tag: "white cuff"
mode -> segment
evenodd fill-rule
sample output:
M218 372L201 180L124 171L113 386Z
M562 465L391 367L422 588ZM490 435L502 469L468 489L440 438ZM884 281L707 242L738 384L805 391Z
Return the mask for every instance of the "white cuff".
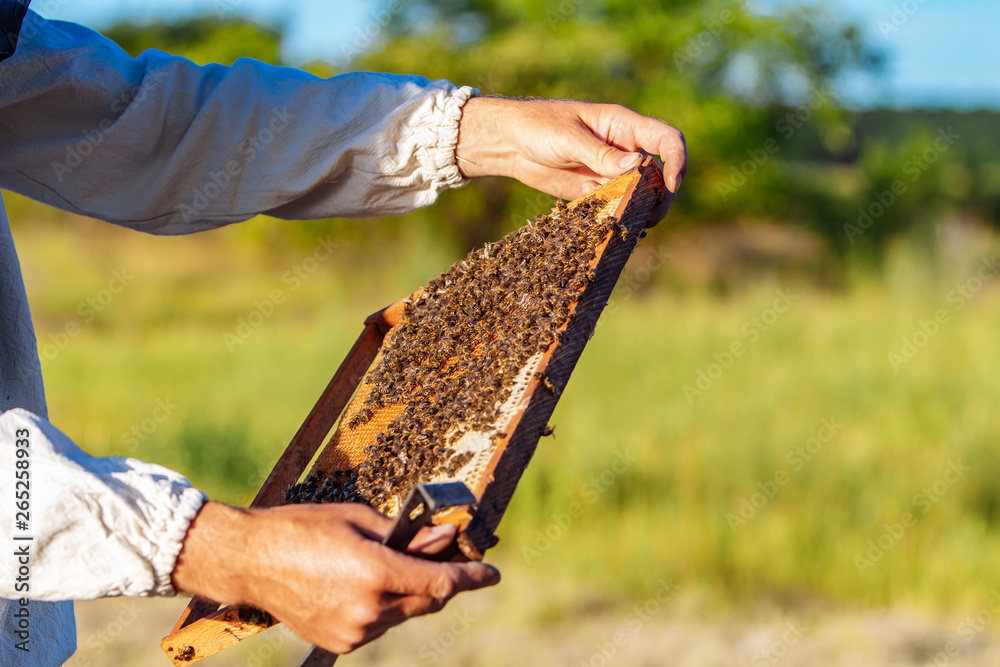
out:
M24 409L13 409L0 416L0 484L4 497L14 497L15 460L30 460L30 522L20 534L30 537L31 581L27 597L36 600L91 599L110 596L167 596L176 594L170 578L187 530L207 497L182 476L164 467L121 457L97 458L82 451L50 422ZM12 503L0 504L0 519L7 525L16 526ZM28 439L30 455L16 459L15 440ZM10 597L6 582L0 582L0 597Z
M435 107L425 122L414 129L419 143L416 152L416 156L425 179L435 185L438 192L449 187L458 187L465 184L468 180L462 176L457 164L456 153L462 109L469 99L479 95L479 91L467 86L463 86L440 98L435 97Z

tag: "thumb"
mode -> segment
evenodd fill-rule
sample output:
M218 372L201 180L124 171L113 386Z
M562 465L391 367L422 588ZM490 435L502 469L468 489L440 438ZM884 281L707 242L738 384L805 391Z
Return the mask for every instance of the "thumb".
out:
M641 153L623 151L605 142L595 135L588 129L578 134L578 140L569 146L570 157L600 176L607 178L615 178L626 171L639 165L644 157Z

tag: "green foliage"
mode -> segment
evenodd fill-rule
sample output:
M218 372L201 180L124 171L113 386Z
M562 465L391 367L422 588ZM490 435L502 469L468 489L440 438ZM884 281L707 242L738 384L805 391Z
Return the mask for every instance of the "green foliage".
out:
M220 21L215 15L206 15L173 22L158 22L146 25L121 23L104 30L103 34L117 43L132 56L136 56L146 49L154 48L187 58L199 64L218 63L229 65L240 57L249 57L275 64L279 63L280 30L265 27L249 21L229 19Z
M502 524L497 558L549 580L565 577L625 598L642 594L651 581L672 577L686 589L706 589L720 600L742 604L802 594L874 604L981 605L982 583L1000 576L1000 456L997 452L1000 354L994 341L1000 318L992 279L958 310L947 295L969 278L993 248L981 244L941 276L929 275L922 255L911 250L891 254L884 280L861 280L835 295L789 284L795 302L774 320L763 315L776 300L773 287L760 286L717 299L696 289L674 295L658 289L617 291L551 420L555 436L543 439ZM108 270L126 265L134 281L45 366L51 419L94 455L126 455L167 465L187 475L214 498L246 506L348 350L366 315L440 270L441 255L422 245L357 274L337 269L356 249L348 244L295 291L281 279L306 254L291 248L265 255L240 244L238 227L184 239L155 238L81 222L60 235L30 224L17 231L22 256L44 280L28 281L41 342L79 318L76 306L107 282ZM231 352L224 338L275 289L284 290L285 300ZM855 563L905 511L917 514L917 522L867 567ZM951 318L895 369L889 358L943 307ZM737 340L746 349L697 396L684 391ZM780 470L789 478L734 531L730 518ZM816 437L824 418L841 426L798 470L787 457ZM955 484L942 485L931 506L913 498L941 480L954 459L971 468ZM149 426L158 398L172 406L169 416ZM632 263L624 285L641 281L642 261ZM137 446L125 437L136 425L146 429ZM575 502L584 512L565 524ZM55 278L72 266L73 280Z
M935 220L945 211L958 210L986 219L1000 217L1000 165L989 148L999 141L991 114L948 116L926 112L850 112L835 97L836 84L850 76L877 75L885 59L859 27L818 8L796 4L772 13L753 12L734 0L666 0L638 3L621 0L418 0L388 7L389 22L373 42L374 50L358 54L348 68L420 74L478 87L484 94L565 98L619 103L674 124L685 132L691 154L691 170L669 222L677 226L756 218L803 226L823 237L838 257L857 256L878 263L891 240L914 232L929 239ZM546 199L516 183L487 179L443 195L435 207L408 215L405 223L387 219L361 228L330 221L288 226L268 235L267 243L310 245L316 236L337 231L373 253L393 244L403 228L422 229L447 256L455 257L519 225L548 206ZM133 54L154 46L203 62L230 62L242 55L279 63L281 29L206 16L168 24L116 26L105 32ZM910 157L925 150L938 128L953 125L964 136L959 146L946 154L859 236L851 231L878 193L903 178ZM335 73L330 65L312 62L307 68L323 77Z
M478 0L429 0L414 6L393 24L394 36L379 50L359 57L357 67L397 72L410 71L480 87L484 92L529 97L556 97L620 103L675 124L685 132L692 155L692 170L673 220L708 221L749 215L784 218L782 213L794 211L801 223L824 217L824 210L800 199L809 191L791 188L784 176L783 146L805 122L824 130L843 124L845 115L829 88L838 77L857 70L870 71L880 62L857 28L813 9L796 8L774 15L751 14L737 3L683 1L644 3L622 2L485 2ZM807 103L808 121L783 119ZM519 205L508 196L506 211Z

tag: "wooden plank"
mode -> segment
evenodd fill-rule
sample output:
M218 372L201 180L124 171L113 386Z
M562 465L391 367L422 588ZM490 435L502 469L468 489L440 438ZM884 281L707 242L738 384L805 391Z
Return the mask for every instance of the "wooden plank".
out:
M301 427L290 443L253 501L250 507L270 507L282 504L286 490L297 481L331 430L376 356L382 344L383 335L376 326L366 325L363 331Z
M264 623L252 621L240 617L240 610L236 607L227 607L186 627L181 631L165 638L160 644L169 659L179 667L196 663L250 636L254 635L275 624L274 620Z
M208 616L216 612L221 607L220 603L202 597L194 596L182 613L171 632L170 635L178 632L183 628L200 619Z
M404 315L404 310L405 302L419 296L423 292L422 288L408 297L401 299L369 316L364 322L365 326L374 325L379 329L383 336L387 334L389 330L401 321Z

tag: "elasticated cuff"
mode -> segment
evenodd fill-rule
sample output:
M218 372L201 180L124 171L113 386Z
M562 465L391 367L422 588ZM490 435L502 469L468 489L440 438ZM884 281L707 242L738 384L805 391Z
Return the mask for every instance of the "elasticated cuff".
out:
M149 557L155 573L155 586L148 594L152 596L174 596L177 592L172 583L172 573L188 530L201 508L208 500L207 494L193 487L189 487L178 493L172 493L172 497L162 509L163 513L162 519L151 518L151 523L155 522L161 525L163 539L158 544L158 549Z
M31 479L31 522L21 530L30 536L32 600L92 599L113 596L167 596L176 594L170 578L189 526L208 498L182 475L158 465L121 457L94 457L79 449L68 437L41 416L19 408L0 414L0 469L15 470L16 440L28 441ZM9 583L0 582L0 597L10 597L15 593ZM0 505L0 519L15 526L14 518ZM5 491L10 485L0 484Z
M434 184L437 191L450 187L459 187L468 181L460 172L456 158L456 150L463 107L469 99L480 95L479 90L466 86L462 86L447 94L442 95L433 113L433 121L423 128L421 145L417 150L416 156L426 179Z

